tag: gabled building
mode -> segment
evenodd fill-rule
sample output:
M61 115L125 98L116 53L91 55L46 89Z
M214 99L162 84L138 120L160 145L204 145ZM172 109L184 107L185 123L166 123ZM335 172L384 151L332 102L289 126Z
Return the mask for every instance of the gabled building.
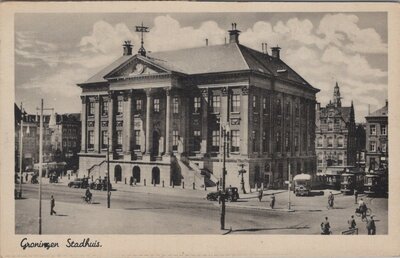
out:
M366 167L368 171L373 171L379 168L387 168L389 156L388 155L388 102L387 100L385 106L366 116L366 144L367 148L366 157Z
M327 167L334 166L352 166L356 165L356 160L357 154L356 147L356 127L353 102L350 107L342 107L340 89L337 83L335 84L333 98L324 108L317 104L316 115L316 143L317 167L318 173L324 173Z
M230 39L228 44L160 52L147 53L142 45L137 54L132 56L132 45L127 41L123 46L123 56L86 81L77 85L82 88L82 136L79 169L82 175L104 176L106 171L104 162L108 149L110 153L110 175L116 182L127 180L132 176L139 183L167 184L184 182L190 185L206 174L216 183L222 177L223 130L228 131L227 151L227 185L240 186L238 172L244 164L246 187L264 186L281 187L288 176L288 166L290 162L293 173L307 172L314 173L316 160L314 148L315 122L315 96L318 91L285 63L280 57L280 47L273 47L271 54L254 50L239 43L239 31L235 26L229 31Z

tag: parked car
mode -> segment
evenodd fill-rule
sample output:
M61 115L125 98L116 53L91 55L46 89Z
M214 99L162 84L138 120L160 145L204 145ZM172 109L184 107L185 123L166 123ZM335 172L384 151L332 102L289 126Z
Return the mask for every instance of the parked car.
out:
M56 173L52 173L49 177L49 182L52 183L58 183L58 175Z
M87 188L89 185L88 178L77 178L73 181L68 183L68 187L73 188L71 187L78 188Z
M231 202L233 201L237 201L239 198L238 188L236 187L229 187L225 189L225 195L224 193L225 200L227 200ZM206 199L212 201L217 201L219 197L220 192L212 192L208 194L207 195Z
M95 181L90 184L90 188L96 190L107 190L107 180L105 179L96 179ZM112 187L111 183L110 182L109 188L111 191Z

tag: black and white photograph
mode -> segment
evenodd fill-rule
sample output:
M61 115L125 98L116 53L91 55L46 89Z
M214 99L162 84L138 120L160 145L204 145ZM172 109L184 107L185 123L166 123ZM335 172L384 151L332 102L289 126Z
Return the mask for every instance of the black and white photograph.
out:
M8 116L14 120L13 131L8 134L10 160L9 183L13 185L12 206L13 229L21 251L36 248L53 249L50 242L45 245L40 236L70 236L62 243L52 243L68 247L103 248L104 244L95 236L110 235L135 236L246 236L301 236L324 238L368 239L389 235L389 204L393 197L391 183L393 171L389 169L389 146L390 120L395 110L389 107L390 37L388 11L307 11L227 10L221 11L153 11L81 12L77 9L66 12L15 12L13 23L13 85Z

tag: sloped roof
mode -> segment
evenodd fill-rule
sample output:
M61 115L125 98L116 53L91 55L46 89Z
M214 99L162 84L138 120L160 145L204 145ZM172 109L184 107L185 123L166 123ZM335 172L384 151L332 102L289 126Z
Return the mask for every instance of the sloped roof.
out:
M189 75L194 75L212 73L217 73L235 71L247 71L251 70L279 77L282 75L277 70L286 70L284 78L303 85L311 89L315 89L292 69L280 59L272 57L255 50L239 44L233 43L228 44L207 46L193 48L159 52L148 53L146 58L138 55L130 56L123 56L87 80L85 83L91 83L106 82L105 76L131 59L139 57L144 60L149 61L171 72L177 72Z
M351 107L333 107L339 111L341 116L346 123L349 122L350 122L351 114ZM330 109L333 105L331 104L330 106L328 103L327 107L322 107L320 110L320 112L322 112L327 109Z
M369 117L373 117L384 116L388 116L388 105L385 105L385 106L366 116Z

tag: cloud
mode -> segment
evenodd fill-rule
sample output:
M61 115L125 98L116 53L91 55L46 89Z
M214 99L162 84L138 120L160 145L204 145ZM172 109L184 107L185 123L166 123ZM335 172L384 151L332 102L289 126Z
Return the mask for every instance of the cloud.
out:
M36 89L40 91L44 94L56 94L68 97L74 96L78 97L81 91L76 85L76 84L86 80L88 76L87 72L83 69L62 69L48 76L43 77L39 75L31 79L30 81L19 86L22 89Z
M383 40L379 34L372 28L361 29L358 25L359 18L355 15L352 15L340 13L341 14L326 14L321 20L318 28L317 33L323 36L327 44L333 44L339 47L343 47L350 51L360 53L387 53L387 44L383 42Z

